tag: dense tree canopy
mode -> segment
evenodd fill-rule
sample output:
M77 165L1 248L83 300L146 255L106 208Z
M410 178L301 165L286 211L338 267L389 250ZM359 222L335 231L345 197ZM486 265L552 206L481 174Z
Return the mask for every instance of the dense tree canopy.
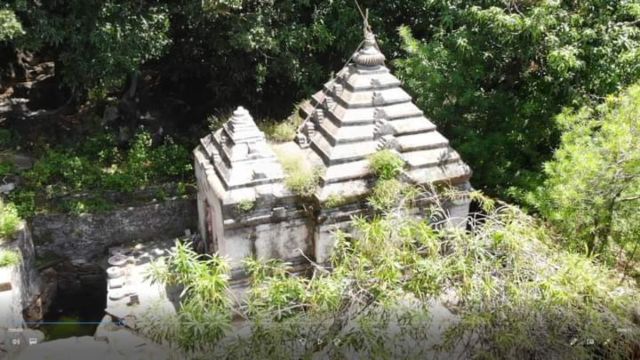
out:
M369 9L369 21L391 68L417 103L473 169L472 185L495 197L508 198L527 208L531 214L473 192L480 213L465 231L452 232L407 218L402 202L425 190L403 185L397 178L404 164L389 151L370 158L378 179L368 200L377 217L353 219L354 233L339 235L332 271L318 268L313 278L294 276L284 263L246 260L254 288L240 309L222 294L228 286L226 261L216 256L201 256L183 244L155 268L155 280L184 287L181 311L170 319L148 319L148 335L188 352L221 351L221 356L282 357L290 348L302 356L360 354L390 356L398 349L384 349L387 334L372 330L401 324L410 336L424 336L407 318L429 315L429 301L453 300L459 323L450 329L447 344L475 339L470 356L501 358L629 357L638 347L637 260L640 252L640 0L357 0L272 0L4 0L0 6L0 151L27 151L40 158L32 169L24 171L0 162L0 176L21 177L21 185L0 208L8 220L3 233L12 232L19 216L28 217L40 211L94 212L110 208L105 190L126 193L175 181L182 195L193 178L189 149L206 131L207 120L217 125L227 111L240 104L250 108L259 123L280 141L291 139L301 119L290 115L295 105L315 91L348 61L362 40L362 10ZM234 312L250 321L250 335L221 348L216 346L229 327ZM305 197L314 190L319 175L288 172L288 185ZM54 110L34 100L40 83L54 82L40 98L61 98ZM322 337L320 344L297 344L300 332ZM55 208L41 205L62 195L72 198ZM417 303L407 314L395 312L398 304ZM619 326L632 330L629 336L620 332ZM91 197L79 199L74 195L89 192ZM337 334L345 343L330 343ZM433 208L432 220L443 214ZM274 328L283 336L272 339Z
M640 215L637 210L640 205L640 85L634 85L618 97L609 97L605 103L595 108L586 107L576 112L565 112L558 118L563 134L560 148L556 152L553 160L546 164L545 171L547 178L539 193L539 205L544 215L561 228L574 245L587 247L589 252L603 253L613 238L621 246L637 247L640 242Z
M418 105L440 125L475 170L475 183L502 194L511 186L522 186L536 177L542 162L548 158L557 144L559 132L552 118L565 106L574 106L599 99L637 80L640 75L640 30L637 25L640 14L640 2L633 2L589 1L441 1L439 8L439 22L431 38L416 37L411 27L402 27L400 31L408 57L397 60L400 74L417 97Z
M361 8L370 8L370 21L388 58L396 60L397 70L418 103L454 143L475 171L475 185L503 195L513 186L522 187L537 181L541 163L549 158L560 137L553 118L565 106L579 106L617 91L639 78L639 1L526 1L398 0L381 2L360 1ZM210 113L245 103L260 114L280 117L290 113L292 104L308 96L344 64L361 40L361 17L355 3L348 0L312 2L304 1L245 0L209 1L190 0L145 2L108 0L35 2L24 0L11 0L2 14L1 38L13 39L13 46L47 53L56 63L57 71L66 85L83 95L89 90L100 96L121 88L128 76L140 69L152 70L155 93L176 98Z

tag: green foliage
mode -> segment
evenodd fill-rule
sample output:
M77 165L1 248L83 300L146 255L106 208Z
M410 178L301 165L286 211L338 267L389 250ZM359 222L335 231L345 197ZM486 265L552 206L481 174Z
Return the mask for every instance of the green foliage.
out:
M579 250L586 249L590 253L604 253L613 240L619 245L638 244L640 237L640 217L637 210L640 205L640 130L638 120L640 116L640 85L634 85L617 97L610 97L599 107L585 107L578 111L565 111L556 119L563 130L562 141L552 160L544 166L547 179L533 200L541 212L562 232L573 247Z
M532 358L628 358L637 344L640 326L632 321L638 292L622 283L612 272L583 255L565 251L557 246L555 235L541 223L516 208L474 193L473 198L489 211L468 231L432 228L427 222L407 216L401 205L387 215L371 219L354 218L350 233L337 232L331 260L331 271L316 265L312 276L294 274L290 264L275 259L265 260L247 259L244 264L252 282L245 300L236 306L235 312L247 321L242 329L229 333L227 286L223 272L229 270L218 257L211 266L209 257L200 257L184 245L179 244L166 262L155 265L155 278L170 284L184 284L183 304L208 297L219 315L210 331L197 330L192 320L200 320L209 308L183 305L178 316L154 327L143 326L143 331L155 334L170 334L159 337L191 352L196 357L203 354L218 358L342 358L356 354L364 358L430 358L442 351L442 355L455 355L465 358L518 358L525 354ZM426 346L437 334L429 321L434 302L444 302L455 311L455 320L444 329L443 343ZM215 285L203 293L194 284L208 278L212 271ZM226 337L221 336L223 327L227 330ZM193 347L206 343L206 349Z
M245 200L242 200L236 204L236 210L241 213L247 213L254 209L256 204L257 203L253 200L243 199Z
M281 142L292 141L296 134L298 128L301 124L303 120L298 114L298 107L296 106L292 115L282 121L264 121L260 123L260 128L265 134L268 140L276 142Z
M190 83L207 93L202 96L221 106L238 103L252 104L269 115L283 116L290 109L289 105L314 91L349 58L362 39L362 20L352 0L312 2L308 1L164 0L141 3L131 0L85 0L34 2L19 0L6 0L5 4L20 17L26 34L13 42L17 47L46 51L56 62L56 70L61 69L66 82L72 86L93 89L98 98L103 96L110 85L117 84L133 70L145 65L172 76L162 77L163 84L180 91L181 84ZM397 53L400 45L394 29L403 24L411 24L416 31L428 33L430 25L437 17L431 4L422 0L383 1L360 0L361 7L371 9L370 20L388 54Z
M36 212L36 195L35 191L29 190L18 190L10 193L9 198L14 204L18 213L20 217L25 218L29 218L33 216Z
M407 186L401 182L395 179L390 179L388 180L379 180L376 184L368 199L369 204L375 209L381 211L386 211L391 210L398 205Z
M277 154L286 174L285 184L290 191L299 196L305 198L311 197L314 193L320 179L319 168L311 167L300 157L294 157L283 154Z
M13 203L5 203L0 198L0 242L4 239L10 238L17 230L22 220L21 219L18 214L18 210Z
M113 204L106 199L99 197L91 197L86 199L75 199L66 201L63 205L63 209L67 212L71 214L78 215L86 213L95 213L108 211L114 208Z
M412 34L413 24L399 29L407 57L396 61L397 72L415 98L418 105L439 127L474 170L474 186L504 195L511 186L530 188L540 182L539 171L543 162L549 160L559 140L559 130L552 119L566 106L580 106L595 98L607 95L640 78L640 32L637 27L639 2L635 0L604 4L599 0L571 1L529 1L519 2L454 0L425 2L427 7L435 14L429 35Z
M16 251L8 250L0 250L0 268L9 266L13 266L17 265L21 263L22 259L21 255Z
M79 199L72 199L63 204L63 208L73 213L78 213L109 210L112 206L100 194L106 191L131 192L147 186L192 178L192 169L190 153L185 147L176 143L168 136L161 144L153 145L149 133L142 131L137 133L128 149L117 148L114 137L106 134L90 138L75 147L70 148L50 149L35 163L32 169L24 173L25 183L20 190L11 195L22 216L27 217L33 215L43 198L52 199L78 192L91 192L90 196Z
M0 9L0 42L10 40L15 37L24 34L22 26L20 22L13 11L9 10L4 10Z
M47 49L57 60L56 72L60 71L64 80L69 86L77 91L84 89L97 93L113 90L122 85L125 78L142 64L163 55L171 42L168 36L169 26L169 16L167 6L155 4L142 4L132 1L95 0L91 1L79 0L60 2L35 3L17 0L11 0L9 5L23 20L25 35L19 38L18 46L33 50Z
M212 348L224 335L229 328L231 320L231 299L228 292L228 273L230 269L225 261L217 255L211 256L198 254L192 250L190 243L176 242L175 249L171 251L168 257L158 260L151 268L147 276L155 282L182 287L181 300L181 306L177 315L158 314L157 309L152 309L145 314L143 331L149 336L159 341L165 341L171 344L179 346L182 350L189 352L196 351L205 351Z
M349 202L349 198L348 197L334 194L331 194L325 201L323 205L324 207L329 208L334 208L339 207L348 203Z
M293 140L296 134L297 128L294 124L286 121L282 122L269 121L261 123L261 129L265 134L268 140L276 142L284 142Z
M397 153L391 150L386 149L377 152L369 157L369 166L373 173L381 180L389 180L395 178L401 174L404 166L404 162Z
M462 321L447 332L450 343L460 343L462 334L477 338L476 356L480 358L516 358L526 354L533 357L586 358L597 356L620 359L629 357L633 347L637 345L637 337L638 325L633 323L633 310L637 290L632 288L621 289L620 279L608 269L579 254L568 252L558 247L552 233L516 208L503 205L486 219L486 224L477 227L472 234L458 234L448 237L444 246L453 249L445 275L456 283L456 293L459 298L458 307L462 312Z
M430 299L444 293L455 293L458 300L453 304L462 320L447 330L448 345L464 343L469 338L477 339L476 345L465 347L467 357L513 358L525 353L535 357L586 358L602 352L609 358L626 358L637 344L633 337L619 332L620 327L637 334L640 328L632 322L632 310L635 305L636 290L628 288L621 290L619 280L607 269L594 263L586 257L561 250L554 243L553 235L542 225L515 208L501 204L500 208L488 213L484 223L475 227L472 232L435 231L426 224L401 216L389 216L372 220L356 219L351 237L339 236L332 264L335 271L330 276L339 277L344 282L355 281L354 287L371 291L376 306L405 299L407 291L419 299ZM368 279L380 279L374 283L368 283Z
M279 122L269 121L261 124L261 129L265 134L268 140L276 142L281 142L292 141L296 135L297 127L293 124L289 122Z
M12 174L16 171L15 164L11 162L0 162L0 176L4 176Z

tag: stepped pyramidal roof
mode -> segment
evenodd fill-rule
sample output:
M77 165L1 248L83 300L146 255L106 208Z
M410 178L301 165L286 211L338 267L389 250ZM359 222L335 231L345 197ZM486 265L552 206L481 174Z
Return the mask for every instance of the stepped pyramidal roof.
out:
M229 121L220 129L210 136L201 139L201 145L210 158L216 173L226 190L248 188L281 181L284 177L282 168L275 155L267 143L264 133L259 130L249 112L244 107L238 107Z
M332 196L351 196L364 194L369 191L371 174L368 165L368 157L377 151L386 148L396 150L407 163L407 175L411 181L418 184L435 183L448 183L455 185L466 183L471 176L471 170L461 159L458 153L449 146L449 141L437 131L436 127L412 101L411 96L401 88L401 81L395 77L385 65L385 57L380 51L373 33L365 26L365 39L362 46L353 56L351 61L301 108L301 112L305 119L297 138L298 144L316 154L324 167L320 186L316 195L321 202Z

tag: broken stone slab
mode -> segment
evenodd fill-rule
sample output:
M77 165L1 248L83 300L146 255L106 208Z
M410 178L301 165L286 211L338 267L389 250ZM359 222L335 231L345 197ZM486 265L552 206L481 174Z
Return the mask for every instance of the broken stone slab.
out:
M125 265L129 262L130 258L128 256L121 254L118 254L111 256L108 260L109 265L119 267Z
M118 288L109 291L109 299L115 301L121 300L129 296L135 295L136 294L134 291L128 290L124 288Z
M116 267L109 267L106 271L109 279L113 279L118 278L124 275L124 273L123 269Z
M113 278L108 280L108 288L111 289L115 289L122 288L124 285L125 284L124 279L120 278Z

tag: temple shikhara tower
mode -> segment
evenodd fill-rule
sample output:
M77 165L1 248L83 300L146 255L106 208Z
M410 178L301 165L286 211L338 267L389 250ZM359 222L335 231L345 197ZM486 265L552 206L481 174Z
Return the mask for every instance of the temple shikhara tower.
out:
M385 57L379 49L374 34L366 30L362 47L352 56L352 61L308 101L301 106L300 113L304 120L294 141L283 144L269 144L247 111L241 106L223 127L204 138L194 152L198 185L199 225L201 234L211 252L217 251L231 259L233 267L240 268L242 259L248 256L280 258L303 266L308 258L320 263L327 263L335 240L333 230L348 227L352 216L372 214L366 200L376 181L369 167L369 157L381 149L396 151L406 164L402 180L415 185L438 184L448 185L464 193L470 189L471 171L436 128L413 103L411 96L401 88L401 83L385 65ZM311 200L302 201L286 187L286 172L276 153L301 159L301 163L316 169L321 176ZM464 226L469 209L469 200L462 195L458 200L445 202L445 209L449 212L451 226ZM329 207L325 205L329 199L342 199L339 206ZM415 210L416 217L421 215L419 202Z

